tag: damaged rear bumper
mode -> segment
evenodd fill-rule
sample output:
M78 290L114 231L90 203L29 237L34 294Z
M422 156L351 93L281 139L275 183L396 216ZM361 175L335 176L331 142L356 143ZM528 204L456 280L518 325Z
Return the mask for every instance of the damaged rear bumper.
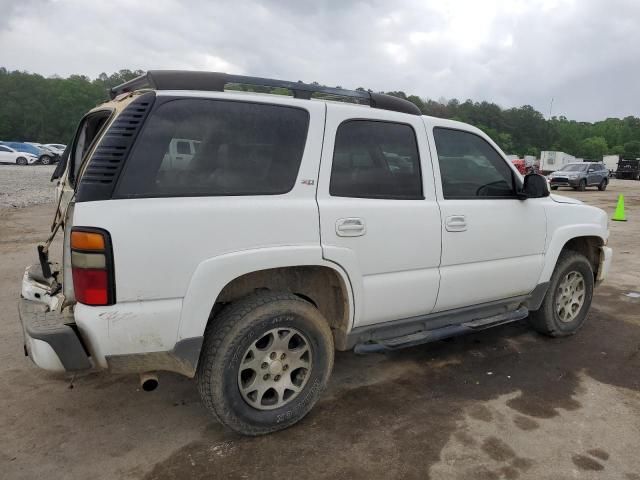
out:
M72 319L56 311L51 311L46 304L33 301L20 297L19 304L19 314L23 329L26 353L39 368L52 371L76 371L90 369L92 365L81 341L76 331L71 324Z
M63 296L54 292L59 289L55 281L52 277L47 278L43 275L41 265L34 265L27 268L23 276L21 294L18 305L19 316L23 331L25 352L37 366L45 370L61 372L85 370L91 368L92 364L76 329L73 314L68 311L62 311Z

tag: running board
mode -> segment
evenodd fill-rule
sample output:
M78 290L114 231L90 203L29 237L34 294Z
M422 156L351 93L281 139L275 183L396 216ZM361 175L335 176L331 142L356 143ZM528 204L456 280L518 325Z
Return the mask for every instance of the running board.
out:
M522 307L514 311L507 313L474 320L455 325L451 325L431 330L425 330L416 332L411 334L372 343L364 343L356 344L354 348L354 352L359 354L376 352L399 349L436 341L481 330L500 325L524 319L528 316L529 312L526 307Z

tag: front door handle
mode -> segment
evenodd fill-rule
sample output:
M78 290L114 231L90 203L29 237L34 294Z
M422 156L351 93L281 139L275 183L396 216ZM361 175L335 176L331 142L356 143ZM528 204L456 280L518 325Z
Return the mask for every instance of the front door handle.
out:
M445 225L446 230L450 232L459 232L466 231L467 229L466 219L464 215L453 215L446 218Z
M365 224L363 219L359 218L344 218L336 220L336 235L344 237L352 237L361 236L365 234L366 230Z

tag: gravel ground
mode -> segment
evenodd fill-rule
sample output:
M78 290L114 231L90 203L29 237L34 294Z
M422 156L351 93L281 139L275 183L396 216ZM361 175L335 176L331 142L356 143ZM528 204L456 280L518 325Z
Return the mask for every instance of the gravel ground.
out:
M42 165L23 166L7 165L0 165L0 208L23 207L53 202L55 198L55 183L50 183L49 180L52 174L55 169L55 165L46 166Z
M127 479L131 480L315 478L329 479L514 480L640 480L640 299L631 294L640 291L640 182L613 180L605 192L562 189L557 192L605 209L611 218L618 194L625 194L628 222L610 222L613 261L609 278L596 291L592 310L584 327L571 338L547 339L519 322L462 337L382 354L360 355L339 351L329 387L316 407L302 422L283 432L258 438L239 437L206 415L192 381L171 373L160 374L160 386L154 393L141 392L135 375L119 376L95 372L66 379L35 368L23 354L22 332L16 306L24 267L36 260L36 243L46 238L52 215L52 204L23 208L0 208L0 478L10 480ZM60 252L60 236L54 245Z

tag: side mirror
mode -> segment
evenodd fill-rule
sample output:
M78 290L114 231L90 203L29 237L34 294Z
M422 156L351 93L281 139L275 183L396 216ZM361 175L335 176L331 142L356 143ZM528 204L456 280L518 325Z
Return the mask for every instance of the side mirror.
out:
M594 169L588 169L588 173L591 173L595 171Z
M524 198L541 198L546 197L550 195L547 179L543 176L539 174L532 173L525 176L524 181L522 192Z

